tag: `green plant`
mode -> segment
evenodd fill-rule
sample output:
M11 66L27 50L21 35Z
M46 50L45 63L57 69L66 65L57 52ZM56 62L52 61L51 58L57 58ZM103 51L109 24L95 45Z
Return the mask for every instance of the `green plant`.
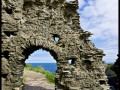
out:
M45 74L45 76L48 81L48 82L53 83L55 83L55 74L52 73L48 71L44 70L45 69L40 66L36 67L37 68L34 67L30 64L26 64L25 69L37 72L38 73L42 73L44 76Z
M55 74L54 74L50 72L46 71L45 75L49 82L51 83L55 83Z
M112 70L113 68L113 64L108 64L106 67L106 72L108 70Z
M116 77L116 75L113 69L113 64L107 64L106 68L106 72L105 70L107 77L108 75L108 78L112 77Z

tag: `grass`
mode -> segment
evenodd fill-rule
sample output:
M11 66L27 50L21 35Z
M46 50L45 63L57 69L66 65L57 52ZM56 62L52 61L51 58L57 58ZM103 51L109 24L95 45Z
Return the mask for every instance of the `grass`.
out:
M34 67L30 64L26 64L25 69L28 70L34 71L38 73L42 73L44 76L45 74L45 76L49 83L55 83L55 74L52 73L48 71L44 70L45 69L40 66L36 67L37 68Z

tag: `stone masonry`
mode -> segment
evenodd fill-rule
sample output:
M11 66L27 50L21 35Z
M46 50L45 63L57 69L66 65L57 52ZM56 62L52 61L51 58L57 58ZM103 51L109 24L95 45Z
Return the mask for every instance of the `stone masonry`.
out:
M93 35L89 32L83 30L80 26L79 15L77 11L78 7L78 0L68 2L64 0L2 0L2 57L1 55L2 62L2 90L22 90L22 78L23 72L25 65L25 61L29 56L31 54L35 51L41 49L48 51L53 56L57 63L57 67L55 81L55 90L109 90L109 86L107 83L107 78L105 74L105 65L102 60L104 54L102 50L96 48L93 43L89 40L90 35ZM58 38L58 41L56 41L56 38ZM71 61L71 63L67 62Z

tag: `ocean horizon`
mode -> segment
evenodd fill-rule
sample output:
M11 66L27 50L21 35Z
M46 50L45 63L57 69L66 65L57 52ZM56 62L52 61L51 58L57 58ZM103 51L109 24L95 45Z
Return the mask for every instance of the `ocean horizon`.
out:
M45 70L55 74L57 69L57 67L56 63L27 63L25 64L30 64L34 67L36 67L40 66L44 68Z

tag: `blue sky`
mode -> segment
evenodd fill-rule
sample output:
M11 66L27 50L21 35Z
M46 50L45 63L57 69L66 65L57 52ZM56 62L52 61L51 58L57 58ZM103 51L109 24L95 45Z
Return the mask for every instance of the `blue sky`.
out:
M56 62L50 54L50 53L44 50L41 49L34 52L34 53L30 55L28 59L27 58L26 63L56 63Z
M90 38L97 48L102 49L106 55L103 58L104 61L109 63L113 62L117 59L118 49L118 0L79 0L79 7L78 12L80 15L80 24L82 28L86 31L89 31L94 34L90 37ZM51 55L50 56L49 52L41 50L37 50L39 51L36 51L32 54L30 55L28 60L25 61L28 63L39 63L41 62L46 63L50 63L50 62L54 63L55 61ZM65 0L68 1L75 1L73 0Z

